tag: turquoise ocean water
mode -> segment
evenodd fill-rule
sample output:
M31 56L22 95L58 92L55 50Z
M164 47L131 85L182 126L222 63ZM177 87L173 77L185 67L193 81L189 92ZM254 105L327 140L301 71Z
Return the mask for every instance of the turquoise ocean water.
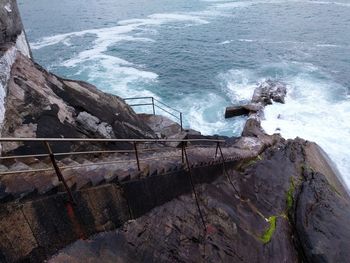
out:
M285 138L301 137L319 143L335 162L346 183L350 185L350 2L343 0L332 1L272 0L248 0L244 1L222 0L74 0L62 0L58 1L36 0L29 1L19 0L19 5L35 59L51 71L64 77L83 80L93 83L100 89L123 97L152 96L184 112L185 126L200 130L205 134L239 135L244 124L244 118L225 120L223 114L226 106L249 100L257 83L267 79L283 81L289 85L286 104L275 104L266 108L263 126L267 132L274 133L278 127Z

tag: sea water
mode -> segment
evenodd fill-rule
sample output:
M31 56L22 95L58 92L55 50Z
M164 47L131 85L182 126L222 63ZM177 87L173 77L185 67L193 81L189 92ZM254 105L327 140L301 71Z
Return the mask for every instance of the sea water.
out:
M153 96L183 112L185 126L198 130L205 134L219 134L238 137L246 120L242 117L224 120L225 106L248 102L257 84L268 79L283 81L289 86L285 104L274 104L266 108L263 128L269 133L279 132L286 138L300 137L316 142L323 147L335 163L350 188L350 2L346 0L331 1L295 0L248 0L244 1L226 0L69 0L52 1L40 0L31 1L19 0L19 4L35 60L51 71L64 77L92 82L100 89L122 97ZM150 107L135 110L152 112Z

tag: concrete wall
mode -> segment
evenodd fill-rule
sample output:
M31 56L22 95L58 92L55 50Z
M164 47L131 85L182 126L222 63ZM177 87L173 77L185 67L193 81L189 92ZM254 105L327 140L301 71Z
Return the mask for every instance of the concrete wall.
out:
M127 182L120 186L113 184L108 184L80 191L74 193L77 205L73 206L67 201L67 197L64 193L19 204L13 203L0 206L0 262L41 262L46 258L54 254L60 249L77 240L86 238L99 232L109 231L118 228L129 219L141 216L155 207L163 204L182 194L190 193L192 189L190 184L188 171L177 171L166 174L148 177L140 180ZM222 163L216 163L211 166L192 167L193 179L196 184L210 182L222 175ZM232 167L235 163L228 163L228 167Z

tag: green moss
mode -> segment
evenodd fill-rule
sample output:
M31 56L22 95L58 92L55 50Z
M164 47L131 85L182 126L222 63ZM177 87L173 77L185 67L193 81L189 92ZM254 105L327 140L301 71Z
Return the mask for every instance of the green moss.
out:
M256 156L258 157L253 158L243 162L243 164L242 162L240 166L239 164L239 170L241 170L242 171L251 166L259 161L263 160L263 157L262 159L261 155Z
M262 243L265 244L266 244L270 242L273 235L276 229L276 222L277 218L276 216L272 216L268 218L269 227L268 225L268 227L260 238L259 238Z
M287 212L288 212L292 209L294 200L294 196L295 186L294 180L295 179L291 178L291 182L288 190L286 194L286 198Z
M315 173L315 171L311 166L307 164L304 164L300 167L302 168L302 172L313 173Z
M333 184L329 183L330 187L330 189L334 192L339 196L341 196L341 194Z

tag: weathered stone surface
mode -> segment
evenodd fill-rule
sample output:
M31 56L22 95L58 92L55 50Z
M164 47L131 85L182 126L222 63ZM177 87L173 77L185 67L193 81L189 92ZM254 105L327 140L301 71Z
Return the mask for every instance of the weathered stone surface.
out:
M0 254L2 254L5 259L12 259L8 262L14 262L20 259L24 256L28 256L38 245L35 237L30 227L27 223L25 216L20 209L15 208L11 208L7 209L1 208L0 225Z
M285 102L285 97L287 93L287 89L285 84L280 82L269 80L268 80L258 85L260 86L255 89L252 100L253 103L260 103L264 105L272 104L272 101L283 103Z
M77 206L72 205L68 202L65 194L53 196L39 200L24 203L20 205L12 204L5 206L0 206L0 254L3 258L3 262L21 262L26 259L29 262L41 262L48 256L53 254L59 249L80 238L85 238L93 234L103 231L109 231L120 226L129 219L129 211L125 200L122 196L122 190L118 187L114 185L106 185L74 193L77 202Z
M159 115L145 114L139 114L140 118L157 134L159 138L169 137L170 136L178 133L181 132L181 125L176 122L164 116Z
M349 246L350 248L350 227L348 219L350 218L350 200L348 196L344 197L338 192L335 187L330 184L324 175L309 171L304 173L306 180L302 183L300 193L297 200L296 207L296 221L295 223L302 250L308 262L347 262L350 255Z
M118 166L123 182L124 189L120 188L119 174L115 174L115 168L94 165L87 169L63 171L69 186L75 186L80 191L73 191L77 206L70 205L66 196L57 190L48 196L31 195L32 192L46 192L50 183L60 187L59 181L53 182L50 172L37 175L29 173L2 176L0 180L0 198L6 199L0 206L0 262L20 261L41 262L64 246L78 239L91 238L85 241L79 240L52 258L51 262L283 262L347 262L350 257L350 228L347 221L350 216L350 198L324 152L316 145L299 139L286 141L277 135L268 137L261 128L262 107L274 101L283 103L286 93L285 85L268 80L259 86L254 94L252 104L244 107L251 112L242 137L228 140L222 150L226 163L215 152L215 146L198 146L188 150L190 165L184 169L179 153L175 149L144 155L154 161L141 162L141 171L136 171L136 166ZM103 93L87 83L62 79L47 72L19 52L13 49L17 59L12 69L8 90L7 107L3 136L54 137L155 138L154 129L162 137L179 136L179 126L161 117L152 117L151 128L118 97ZM18 14L2 36L6 43L0 49L8 51L15 46L25 54L24 33L19 28ZM21 153L42 150L33 144L6 144L4 150ZM29 161L25 163L7 163L1 170L26 169L33 166L45 167L44 163ZM0 26L11 18L14 9L7 5L10 0L4 0L0 5ZM89 164L99 160L132 160L127 156L112 156L107 158L72 160L65 159L61 162ZM71 144L53 145L64 151L73 149ZM27 201L21 198L11 203L6 195L17 197L27 195ZM96 237L90 237L97 232L113 230L118 227L117 231L102 233ZM6 69L13 61L5 59ZM108 184L97 186L106 179L110 180ZM7 75L0 78L7 84ZM127 221L132 215L139 218ZM195 196L192 189L191 180L194 184ZM83 190L79 187L89 187Z
M101 234L85 242L80 241L64 249L49 262L63 262L68 259L72 262L118 260L118 262L284 262L346 262L349 255L350 228L347 223L350 211L349 197L344 197L336 191L322 174L304 170L310 159L305 152L312 144L299 139L292 141L280 141L267 149L256 158L240 163L238 167L226 167L230 180L223 176L212 183L203 184L196 187L199 204L206 226L204 230L193 195L183 195L155 209L134 221L127 222L120 230ZM144 186L142 191L151 191L151 187ZM318 160L318 153L314 152L313 157ZM155 200L150 194L149 201Z
M153 132L133 111L123 100L116 96L101 92L91 85L83 82L64 80L46 71L19 53L16 61L12 68L8 89L8 95L6 99L6 111L2 136L7 137L72 137L83 138L87 137L110 138L151 138L155 136ZM31 148L39 149L43 146L29 144L21 145L15 143L4 145L3 151L31 152ZM73 146L67 142L66 144L55 145L59 149L70 150ZM126 145L115 145L122 148Z
M0 46L7 43L15 43L17 39L18 35L22 34L23 27L17 4L15 0L2 0L0 4Z
M78 123L85 132L93 134L96 134L103 138L110 138L108 139L115 138L115 137L112 126L105 122L101 122L98 118L86 112L80 112L77 117L77 121Z
M344 183L340 174L336 167L326 153L316 143L310 142L304 147L305 151L305 159L307 163L308 168L309 168L316 172L323 174L326 178L329 184L336 189L336 191L344 197L348 197L349 193L345 186L344 188L345 183Z

